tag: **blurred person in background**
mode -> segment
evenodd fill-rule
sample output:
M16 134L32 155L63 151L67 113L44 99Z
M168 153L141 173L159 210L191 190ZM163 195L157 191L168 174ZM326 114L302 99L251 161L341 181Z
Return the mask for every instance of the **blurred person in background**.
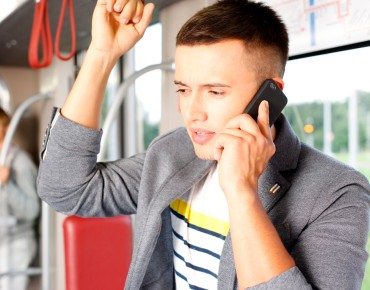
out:
M27 289L29 277L18 273L27 269L35 257L37 250L37 246L34 228L35 221L39 214L40 206L36 190L36 185L37 169L30 156L16 145L11 145L7 154L5 166L0 165L0 270L0 290L20 290ZM10 116L0 107L0 150L3 150L4 139L10 122ZM10 275L1 275L5 273L10 273Z

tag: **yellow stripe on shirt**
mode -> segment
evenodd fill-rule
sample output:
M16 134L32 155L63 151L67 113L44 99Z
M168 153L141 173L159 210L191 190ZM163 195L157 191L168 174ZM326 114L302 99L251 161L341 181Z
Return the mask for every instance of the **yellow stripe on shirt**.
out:
M197 211L191 210L190 205L184 201L180 199L176 199L175 201L171 203L170 207L179 214L183 216L190 224L209 230L222 235L226 237L228 233L229 229L229 223L203 214Z

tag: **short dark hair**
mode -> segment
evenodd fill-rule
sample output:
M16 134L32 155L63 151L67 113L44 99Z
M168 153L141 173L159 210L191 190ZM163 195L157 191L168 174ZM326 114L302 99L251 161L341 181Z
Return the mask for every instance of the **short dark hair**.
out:
M253 54L254 67L259 77L264 79L276 76L276 74L282 77L284 73L288 55L289 40L287 30L285 25L275 11L266 5L262 3L253 2L248 0L221 0L210 6L204 8L198 12L186 22L177 34L176 42L176 46L184 45L188 46L213 44L228 39L235 39L243 41L248 52Z

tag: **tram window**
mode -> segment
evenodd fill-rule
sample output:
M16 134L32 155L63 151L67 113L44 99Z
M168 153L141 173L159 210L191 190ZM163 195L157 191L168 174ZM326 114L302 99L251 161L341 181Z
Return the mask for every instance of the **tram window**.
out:
M117 64L112 71L109 77L106 88L105 95L102 107L101 118L101 127L103 127L105 121L109 111L112 105L117 92L118 88L120 84L119 75L119 65ZM117 117L113 122L109 131L109 137L106 148L105 152L102 152L102 160L115 160L121 157L120 148L121 147L119 137L120 139L120 130L119 121Z
M142 134L139 135L139 144L141 144L142 150L146 149L154 138L158 136L159 130L159 126L161 115L161 90L162 82L160 70L154 70L143 75L136 80L135 85L135 91L138 102L138 116ZM150 65L162 63L162 52L161 39L162 27L159 22L148 27L143 38L139 41L135 47L135 70L137 71Z
M134 88L135 96L134 101L137 112L129 115L126 120L138 130L136 145L135 152L131 152L131 154L144 151L153 139L158 136L161 113L161 71L157 70L146 73L135 80ZM150 65L161 63L161 24L157 23L148 27L143 37L135 46L132 54L129 54L125 57L133 57L134 69L136 72ZM104 152L102 152L101 160L114 160L123 156L121 150L123 145L121 139L122 127L118 118L113 122L109 132L109 138ZM108 81L102 108L101 123L102 128L116 96L118 89L121 84L119 80L120 70L118 63L110 75ZM80 56L83 60L84 55Z
M314 147L354 167L370 179L370 84L367 71L370 64L370 46L346 51L293 60L288 62L284 78L285 84L285 92L288 97L289 101L284 113L289 120L300 139ZM362 289L370 289L370 263L368 261ZM370 234L366 250L370 253Z
M288 105L284 112L301 140L322 151L354 167L370 178L370 131L367 125L370 121L370 84L366 70L370 66L369 47L293 60L288 62L284 78L286 86L284 90L289 100Z

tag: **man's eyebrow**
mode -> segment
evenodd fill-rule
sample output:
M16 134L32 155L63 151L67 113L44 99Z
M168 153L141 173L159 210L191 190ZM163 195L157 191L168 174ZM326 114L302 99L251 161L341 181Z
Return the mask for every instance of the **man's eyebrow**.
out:
M220 83L214 82L216 83L207 83L200 86L207 87L231 87L231 86L226 84Z
M188 86L180 81L175 80L174 83L175 85Z
M232 86L225 84L216 82L214 83L206 83L199 86L203 87L230 87ZM180 81L176 81L175 79L174 84L176 85L187 86L186 84Z

